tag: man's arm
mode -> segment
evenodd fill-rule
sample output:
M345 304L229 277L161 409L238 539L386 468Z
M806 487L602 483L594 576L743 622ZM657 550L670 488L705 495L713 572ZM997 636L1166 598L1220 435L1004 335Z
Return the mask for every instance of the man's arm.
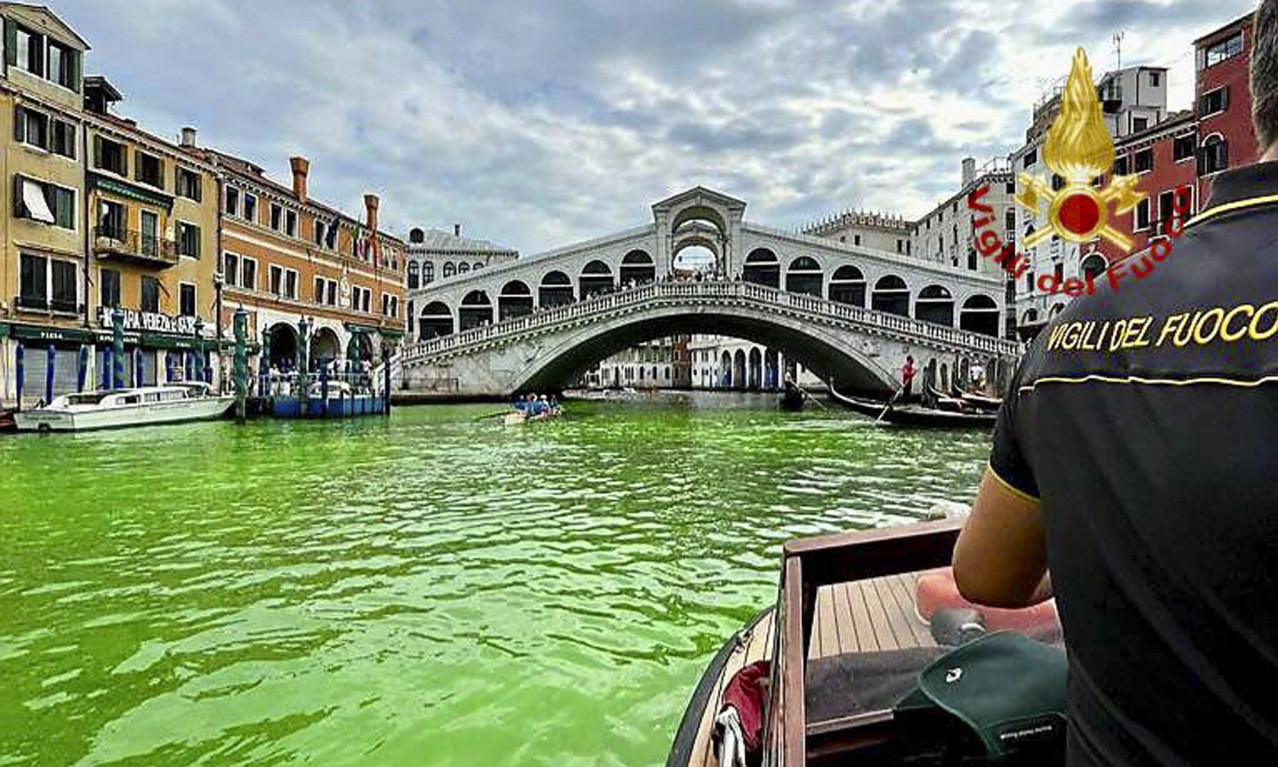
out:
M1040 503L1037 499L1008 485L991 470L987 469L980 486L971 514L958 539L953 558L954 575L961 594L971 602L994 607L1015 608L1026 607L1050 598L1051 592Z

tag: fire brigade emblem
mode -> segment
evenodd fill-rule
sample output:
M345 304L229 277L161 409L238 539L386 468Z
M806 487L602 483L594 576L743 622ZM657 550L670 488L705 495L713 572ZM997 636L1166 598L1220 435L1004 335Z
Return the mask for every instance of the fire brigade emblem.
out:
M1085 52L1078 48L1062 97L1060 113L1049 129L1042 151L1046 165L1066 182L1059 191L1034 174L1022 173L1018 176L1020 190L1014 198L1017 204L1040 216L1045 205L1049 224L1025 238L1024 247L1030 248L1053 233L1072 242L1083 243L1099 237L1128 252L1132 246L1131 240L1110 225L1111 205L1115 215L1131 211L1148 195L1135 189L1137 176L1114 176L1106 187L1097 189L1092 181L1111 169L1115 155L1114 145L1103 120L1100 103Z

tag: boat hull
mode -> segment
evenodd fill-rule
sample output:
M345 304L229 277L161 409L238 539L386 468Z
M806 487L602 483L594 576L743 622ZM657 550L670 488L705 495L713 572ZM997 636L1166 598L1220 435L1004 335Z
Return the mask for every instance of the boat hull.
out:
M14 417L19 431L72 432L167 424L216 419L224 415L234 401L232 396L166 402L126 405L90 410L54 409L47 408L17 412Z

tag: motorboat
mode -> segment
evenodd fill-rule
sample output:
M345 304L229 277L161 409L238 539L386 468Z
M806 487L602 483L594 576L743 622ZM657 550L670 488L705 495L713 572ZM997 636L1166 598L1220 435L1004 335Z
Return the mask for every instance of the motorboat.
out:
M67 394L56 397L47 405L33 409L18 411L13 415L19 431L78 431L185 422L220 418L228 410L234 400L233 396L214 394L208 384L199 381L128 389Z

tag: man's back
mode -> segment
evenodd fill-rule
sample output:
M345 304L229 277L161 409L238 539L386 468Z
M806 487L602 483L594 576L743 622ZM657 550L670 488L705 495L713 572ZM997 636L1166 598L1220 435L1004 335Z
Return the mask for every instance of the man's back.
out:
M1142 280L1134 277L1135 264L1119 267L1116 290L1099 276L1095 295L1077 299L1036 341L1023 364L1002 419L990 468L1007 483L1042 500L1050 567L1070 653L1071 764L1253 764L1278 762L1278 414L1278 199L1257 200L1278 193L1278 163L1267 163L1220 176L1211 208L1175 242L1175 251Z

